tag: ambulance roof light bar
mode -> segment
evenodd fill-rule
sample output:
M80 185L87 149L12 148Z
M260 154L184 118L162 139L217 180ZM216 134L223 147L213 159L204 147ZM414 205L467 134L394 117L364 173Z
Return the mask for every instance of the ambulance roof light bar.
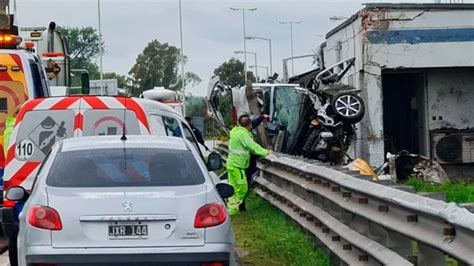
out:
M8 48L13 49L11 48L16 48L18 44L20 44L22 40L23 39L19 36L8 34L4 34L0 33L0 48L4 48L2 49Z

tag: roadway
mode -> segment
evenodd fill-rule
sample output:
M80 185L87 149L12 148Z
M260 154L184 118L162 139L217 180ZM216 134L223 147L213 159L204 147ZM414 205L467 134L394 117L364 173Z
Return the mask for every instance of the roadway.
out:
M1 255L0 258L0 266L7 266L9 265L8 252L7 250L6 252Z

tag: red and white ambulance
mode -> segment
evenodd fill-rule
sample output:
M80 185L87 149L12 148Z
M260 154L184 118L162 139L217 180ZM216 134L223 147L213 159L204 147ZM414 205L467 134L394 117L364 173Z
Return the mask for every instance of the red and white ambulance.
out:
M22 39L18 35L18 30L16 26L10 25L9 29L5 30L1 30L0 24L0 143L3 148L3 135L5 128L7 116L14 117L17 110L26 100L35 98L50 97L50 91L46 74L40 58L29 48L20 46ZM0 156L0 168L3 169L3 152Z
M124 131L128 135L146 135L171 136L185 138L191 142L198 152L202 154L197 141L190 127L180 114L165 104L159 102L146 99L122 97L100 96L68 96L33 99L26 102L19 111L15 126L10 138L5 166L5 172L3 178L5 191L14 186L21 186L29 191L32 187L34 178L54 143L65 138L88 136L113 135L122 135ZM18 233L18 222L17 215L20 208L14 202L4 199L4 205L2 209L2 226L7 237L14 240Z

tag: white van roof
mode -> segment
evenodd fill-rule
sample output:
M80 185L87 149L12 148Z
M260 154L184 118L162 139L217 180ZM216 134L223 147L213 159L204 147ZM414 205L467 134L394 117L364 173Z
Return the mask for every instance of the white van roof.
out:
M153 110L157 110L171 112L177 115L181 116L177 111L168 105L157 101L141 98L133 98L139 103L140 103L147 112L147 113L153 111Z

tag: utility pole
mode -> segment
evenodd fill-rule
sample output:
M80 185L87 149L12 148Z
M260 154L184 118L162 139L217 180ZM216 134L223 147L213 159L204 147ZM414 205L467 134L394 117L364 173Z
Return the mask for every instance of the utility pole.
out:
M290 30L291 48L291 58L295 57L294 56L293 41L293 24L300 24L304 22L302 21L281 21L280 24L289 24L290 26ZM293 60L291 61L292 65L292 75L294 75L294 64Z
M244 61L244 84L248 83L247 82L247 67L246 48L246 32L245 13L247 11L254 11L258 9L256 8L231 8L233 7L229 8L233 11L242 11L243 27L243 35Z
M254 61L255 63L254 68L255 66L255 78L258 79L258 72L257 67L258 63L257 58L257 53L253 52L245 51L234 51L235 54L244 54L244 55L248 54L252 54L254 57ZM258 80L257 81L258 83Z
M283 74L282 81L283 83L287 83L289 81L288 72L287 61L296 59L303 58L313 57L316 55L312 54L309 54L311 55L306 55L296 56L288 58L286 58L282 60L283 64Z
M268 79L269 75L269 68L267 66L257 65L256 67L265 69L266 71L266 76ZM255 68L255 66L250 66L251 68Z
M98 20L99 40L99 51L100 71L100 77L101 83L100 81L101 87L101 95L105 95L105 93L103 81L103 51L102 40L101 21L101 11L100 0L97 0L98 8Z
M269 58L270 74L274 75L273 74L272 63L272 43L270 38L266 38L255 36L247 36L246 39L250 40L257 39L264 40L269 42Z
M185 83L185 79L184 64L185 64L184 60L184 56L183 37L182 16L182 11L181 0L179 0L179 17L180 37L180 48L181 68L181 78L182 84L183 104L183 115L186 116L186 96L185 94L186 90Z

